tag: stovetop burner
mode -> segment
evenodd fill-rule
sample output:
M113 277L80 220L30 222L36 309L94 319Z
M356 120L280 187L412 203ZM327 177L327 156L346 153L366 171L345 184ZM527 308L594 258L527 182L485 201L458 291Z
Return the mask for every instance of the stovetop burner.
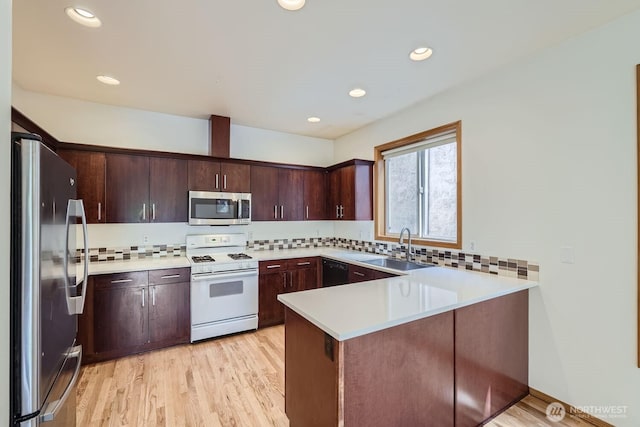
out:
M234 260L245 260L252 259L252 257L244 253L236 253L232 254L228 254L228 257Z
M192 261L196 263L207 262L213 262L216 260L209 255L203 255L201 256L193 256L191 257Z

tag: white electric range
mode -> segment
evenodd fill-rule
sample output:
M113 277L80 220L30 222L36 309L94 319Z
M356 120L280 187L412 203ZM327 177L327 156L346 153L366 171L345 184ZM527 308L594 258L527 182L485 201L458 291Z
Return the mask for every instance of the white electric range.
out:
M258 329L258 261L245 254L247 240L245 234L208 234L206 235L187 235L186 240L186 254L191 264L191 342L242 331Z

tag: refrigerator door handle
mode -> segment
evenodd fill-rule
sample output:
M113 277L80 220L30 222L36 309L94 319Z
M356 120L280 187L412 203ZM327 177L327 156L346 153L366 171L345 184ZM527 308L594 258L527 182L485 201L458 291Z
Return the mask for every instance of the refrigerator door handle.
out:
M39 417L41 422L46 422L53 421L65 403L70 394L75 391L75 385L79 377L82 358L82 346L78 345L70 349L67 353L67 358L77 358L77 361L73 376L59 400L48 403Z
M88 241L87 222L84 208L82 200L69 200L67 208L66 227L65 249L64 264L67 303L69 314L82 314L84 306L88 279L88 265L90 256L89 253ZM75 218L79 216L82 220L84 251L84 267L81 296L70 297L69 287L71 286L68 275L68 241L70 222L70 218Z

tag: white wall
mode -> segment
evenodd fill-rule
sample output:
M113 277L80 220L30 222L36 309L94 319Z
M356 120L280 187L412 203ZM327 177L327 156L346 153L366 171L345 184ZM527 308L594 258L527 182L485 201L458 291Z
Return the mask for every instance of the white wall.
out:
M640 11L474 82L442 94L423 103L335 141L335 162L355 157L373 158L373 146L451 122L462 119L463 233L465 249L472 239L479 253L540 261L541 266L540 287L530 294L530 386L575 405L629 405L628 418L608 420L618 426L640 426L640 370L636 366L636 234L636 146L635 65L640 63ZM561 247L572 247L575 251L575 264L560 263Z
M198 119L107 105L27 91L14 84L12 105L60 141L96 145L208 155L210 146L209 121L205 119ZM333 141L231 124L231 157L238 158L321 166L329 166L333 159Z
M10 235L10 210L5 207L10 205L10 137L11 75L12 65L11 50L11 25L12 7L11 0L0 0L0 141L4 141L2 154L0 158L0 194L1 199L0 204L5 208L0 210L0 283L4 284L0 288L0 405L0 425L8 425L10 417L9 412L9 358L10 354L9 321L10 306L9 287Z
M184 117L127 108L120 108L108 105L37 93L25 90L13 84L12 105L60 141L95 145L198 154L208 154L209 125L207 120Z
M231 157L267 161L318 166L331 166L333 159L333 141L319 138L296 135L232 124L231 129Z

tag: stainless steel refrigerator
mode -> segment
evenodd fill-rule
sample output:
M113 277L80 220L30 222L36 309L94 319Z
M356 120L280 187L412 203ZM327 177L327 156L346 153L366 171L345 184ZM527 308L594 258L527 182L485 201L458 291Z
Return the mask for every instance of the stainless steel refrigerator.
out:
M87 257L87 229L82 200L76 200L76 171L43 144L37 135L12 133L11 242L11 403L12 425L23 427L76 426L75 392L82 358L82 348L76 342L78 314L82 313L87 280L87 264L76 253L76 228L80 229L84 237L85 260Z

